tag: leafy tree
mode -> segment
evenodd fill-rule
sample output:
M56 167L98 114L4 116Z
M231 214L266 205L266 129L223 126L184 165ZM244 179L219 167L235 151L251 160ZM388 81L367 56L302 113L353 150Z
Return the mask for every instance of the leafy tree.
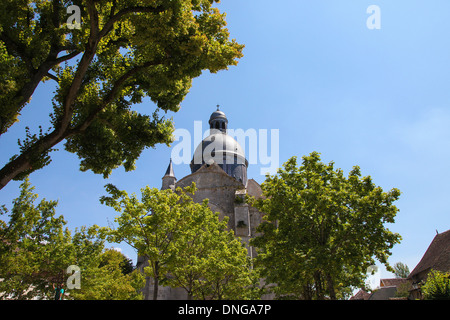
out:
M121 273L124 275L131 273L134 269L132 262L132 260L128 258L123 254L115 249L111 248L112 249L106 249L102 254L100 258L99 267L102 267L109 264L117 264L120 268Z
M126 268L124 268L125 264L129 264L129 259L119 252L113 249L107 249L100 255L98 265L87 269L82 272L82 285L80 290L71 290L70 297L76 300L138 300L142 299L142 294L139 290L143 287L145 279L142 274L136 270L131 272Z
M381 187L376 187L369 176L361 177L360 167L355 166L346 178L340 169L334 169L334 163L325 164L320 161L320 156L316 151L304 157L302 165L298 168L296 156L289 159L275 176L267 176L262 186L264 199L249 199L250 203L261 211L266 213L265 220L257 230L262 234L251 242L258 250L257 264L261 269L267 283L275 283L273 290L279 297L302 299L337 299L348 293L350 286L361 287L368 267L375 264L375 258L390 268L387 261L391 248L400 241L400 236L384 227L384 223L393 223L398 209L392 204L401 194L396 188L384 193Z
M177 246L172 250L168 274L164 283L172 287L180 287L185 289L188 294L188 299L202 299L221 300L248 299L253 298L257 295L255 274L251 272L251 264L246 250L231 230L227 230L228 217L220 221L217 214L212 212L208 206L208 202L204 201L201 205L192 203L194 209L187 214L183 214L186 223L177 232Z
M450 300L450 273L446 272L442 272L437 270L431 270L428 274L427 278L424 285L423 284L421 288L424 299L429 300Z
M162 284L185 289L190 298L208 299L235 298L249 296L252 289L253 279L246 251L239 240L235 239L232 232L226 230L227 220L220 221L217 213L211 212L207 200L201 203L195 203L191 196L196 191L195 184L184 189L178 188L176 192L146 187L141 190L142 194L141 201L135 195L129 196L125 191L121 191L111 185L106 186L110 197L101 197L101 202L113 208L121 214L115 220L118 227L104 229L110 242L125 242L137 250L139 256L148 258L149 266L145 268L145 273L154 280L153 299L156 300L158 295L158 286Z
M403 262L399 262L395 264L394 264L393 268L394 270L394 274L395 274L397 278L406 278L409 276L410 272L410 271L407 265L402 263Z
M134 169L135 161L144 149L160 143L170 144L172 140L173 122L162 117L158 111L176 111L189 90L193 79L199 76L205 70L215 73L237 63L242 54L243 46L230 39L224 15L212 5L219 0L32 0L3 0L0 15L0 135L6 132L18 119L21 111L28 103L38 85L45 81L54 81L56 88L52 101L53 111L50 116L51 128L46 132L41 126L39 133L33 133L27 127L25 139L19 140L20 154L13 155L9 162L0 169L0 190L12 179L20 180L32 172L49 164L51 160L50 153L56 145L64 141L65 150L77 154L81 160L80 169L84 171L91 170L106 177L117 167L122 166L128 171ZM81 11L81 24L79 29L69 29L67 9L71 5L77 5ZM148 96L155 104L156 109L145 115L132 110L132 105L142 102Z
M52 283L63 283L67 279L66 268L71 265L76 265L83 269L95 264L104 246L104 241L96 237L98 227L94 226L89 228L83 227L72 235L70 231L63 227L67 224L63 216L56 217L56 201L41 200L39 204L35 205L38 195L33 193L33 189L27 177L21 186L21 192L18 198L13 201L13 207L7 221L0 220L0 276L3 280L0 284L0 290L3 294L2 298L27 299L52 297ZM0 215L8 214L7 206L1 206Z

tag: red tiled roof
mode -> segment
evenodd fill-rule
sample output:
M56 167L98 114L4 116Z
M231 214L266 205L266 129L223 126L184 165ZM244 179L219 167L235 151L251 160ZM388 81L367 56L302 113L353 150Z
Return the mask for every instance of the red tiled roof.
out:
M368 300L371 295L371 294L362 289L358 291L354 296L349 299L351 300Z
M407 282L407 279L403 278L392 278L390 279L381 279L380 281L381 287L390 287L394 286L396 287L399 285Z

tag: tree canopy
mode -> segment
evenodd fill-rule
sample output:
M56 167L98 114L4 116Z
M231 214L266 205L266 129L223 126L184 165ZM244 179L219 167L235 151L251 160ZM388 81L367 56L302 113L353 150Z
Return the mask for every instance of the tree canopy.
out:
M297 160L294 156L286 162L276 175L267 177L262 186L264 199L250 199L251 203L262 212L266 213L265 220L257 229L262 234L251 242L257 247L258 256L255 263L260 267L267 283L277 284L271 288L277 296L285 298L316 299L335 299L344 297L350 290L351 286L361 287L368 267L375 264L375 258L390 268L387 260L394 245L400 241L400 235L392 232L385 227L385 223L393 223L398 209L392 204L400 197L400 191L395 188L388 192L383 192L382 188L375 185L370 176L362 177L360 168L355 166L346 178L341 169L334 169L334 163L325 164L320 161L320 156L316 151L308 156L304 156L301 166L297 167Z
M193 78L198 77L205 70L215 73L237 63L242 54L243 46L232 40L226 27L225 15L212 5L219 0L50 0L4 0L0 14L0 136L19 120L22 109L27 106L38 85L45 81L55 81L56 89L52 99L53 111L50 116L51 127L47 130L41 127L38 133L28 127L24 138L19 140L20 153L12 156L10 161L0 171L0 190L12 179L20 180L32 172L49 164L51 160L50 153L56 145L65 140L64 149L77 155L81 160L80 167L82 171L91 170L106 177L117 167L122 166L128 171L134 168L135 162L143 150L161 143L170 144L172 140L173 123L157 111L178 111L180 104L190 89ZM67 7L74 5L80 9L80 28L71 28ZM145 115L132 110L133 104L142 103L147 96L156 106Z
M16 299L29 299L33 297L45 298L51 294L52 283L63 283L67 278L66 269L71 265L77 265L83 268L87 268L95 263L96 258L103 250L104 242L95 236L98 227L94 226L88 228L84 227L72 234L65 226L66 222L63 216L56 217L56 210L57 202L43 199L35 206L38 195L33 193L33 189L27 177L21 186L21 193L13 202L13 207L10 211L3 205L0 215L9 215L9 219L0 220L0 278L4 278L0 283L0 291L4 297L10 296Z
M80 290L71 290L70 297L76 300L142 300L142 294L141 290L145 282L144 276L130 265L131 261L118 251L114 249L105 249L98 258L98 263L92 267L83 271L82 276L82 284Z
M252 270L247 254L247 250L233 232L227 229L227 219L219 221L219 214L211 211L206 200L201 203L194 203L192 196L196 191L195 184L184 189L178 188L175 192L171 190L160 190L148 187L141 189L141 201L134 194L129 196L126 191L122 191L111 185L106 186L110 196L102 197L101 201L120 213L115 220L117 226L106 228L107 239L111 242L124 242L135 248L139 256L146 258L149 266L144 268L145 274L153 279L153 297L145 297L156 300L158 296L158 288L161 284L175 288L181 288L185 290L189 298L200 299L241 299L253 297L257 291L256 286L257 278Z
M10 218L0 220L0 283L0 299L53 299L53 285L64 285L66 299L138 299L142 298L140 290L144 284L142 275L130 268L130 262L121 254L113 249L105 250L105 240L98 236L99 226L83 227L72 232L65 226L67 223L62 215L56 216L57 202L43 199L35 205L38 195L33 192L33 188L27 177L21 186L21 193L13 202L13 208L9 211L4 204L0 209L0 215L8 215ZM68 288L66 284L71 275L67 271L70 266L76 266L80 273L78 288Z

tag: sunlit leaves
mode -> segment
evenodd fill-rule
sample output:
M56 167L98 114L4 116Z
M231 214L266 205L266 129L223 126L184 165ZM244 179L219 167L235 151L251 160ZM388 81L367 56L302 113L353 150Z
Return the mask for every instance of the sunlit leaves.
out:
M234 236L232 231L227 230L227 220L219 221L219 215L211 211L206 200L201 203L194 203L192 197L196 190L194 185L183 190L179 188L176 193L171 190L161 190L147 187L141 190L142 195L140 200L134 195L130 195L109 184L107 190L110 196L100 198L103 203L113 208L120 213L115 220L117 226L106 231L109 240L115 242L126 242L136 249L139 255L148 259L149 265L145 270L148 276L167 286L182 288L186 290L187 294L196 299L235 299L254 298L256 277L252 271L246 248Z
M108 176L113 169L123 165L127 171L133 169L136 160L144 149L162 143L169 144L172 140L173 124L159 111L178 111L181 103L191 87L193 79L206 70L216 72L237 64L237 60L242 57L243 46L230 39L225 20L225 15L211 5L218 1L202 0L130 0L16 1L7 0L0 15L0 85L0 135L16 122L21 110L28 102L39 83L50 79L56 82L56 88L51 116L52 130L33 145L20 160L26 174L42 167L31 165L28 160L28 152L34 157L49 155L47 149L66 139L66 150L77 154L81 160L81 170L88 170ZM66 24L68 16L66 9L70 5L78 5L81 11L81 29L69 29ZM136 114L133 110L133 104L146 102L146 97L154 103L148 113ZM11 163L0 176L6 182L17 177L11 168L20 166Z
M104 241L97 237L98 226L83 227L72 234L65 226L66 222L62 216L56 216L56 210L57 202L42 199L39 203L35 203L38 197L27 178L21 186L20 195L13 202L13 206L10 212L4 207L0 211L1 215L9 214L9 219L5 219L0 225L0 279L0 292L4 293L3 298L9 297L15 299L48 298L52 295L52 283L63 283L67 278L65 271L69 265L77 265L84 271L98 264L98 258L104 247Z
M387 260L394 245L400 241L400 236L385 227L385 223L393 223L398 209L392 204L400 197L400 191L394 188L387 193L373 183L371 177L362 177L360 168L355 166L346 179L341 169L334 169L334 163L325 164L320 161L320 155L315 152L302 158L302 163L298 168L296 156L289 159L275 176L268 176L262 186L265 199L251 201L262 212L267 213L266 220L258 229L263 235L253 240L253 244L259 248L259 262L262 266L264 275L271 281L277 283L276 293L306 299L322 299L327 295L332 298L345 295L351 286L361 285L368 266L375 263L375 258L389 268Z

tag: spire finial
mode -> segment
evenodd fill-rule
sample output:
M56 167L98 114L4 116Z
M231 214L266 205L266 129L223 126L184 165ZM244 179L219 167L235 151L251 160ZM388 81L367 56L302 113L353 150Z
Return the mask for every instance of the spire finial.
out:
M217 111L220 111L220 105L218 103L217 107Z
M165 174L164 177L168 176L173 177L175 177L173 168L172 159L173 158L170 158L170 162Z

